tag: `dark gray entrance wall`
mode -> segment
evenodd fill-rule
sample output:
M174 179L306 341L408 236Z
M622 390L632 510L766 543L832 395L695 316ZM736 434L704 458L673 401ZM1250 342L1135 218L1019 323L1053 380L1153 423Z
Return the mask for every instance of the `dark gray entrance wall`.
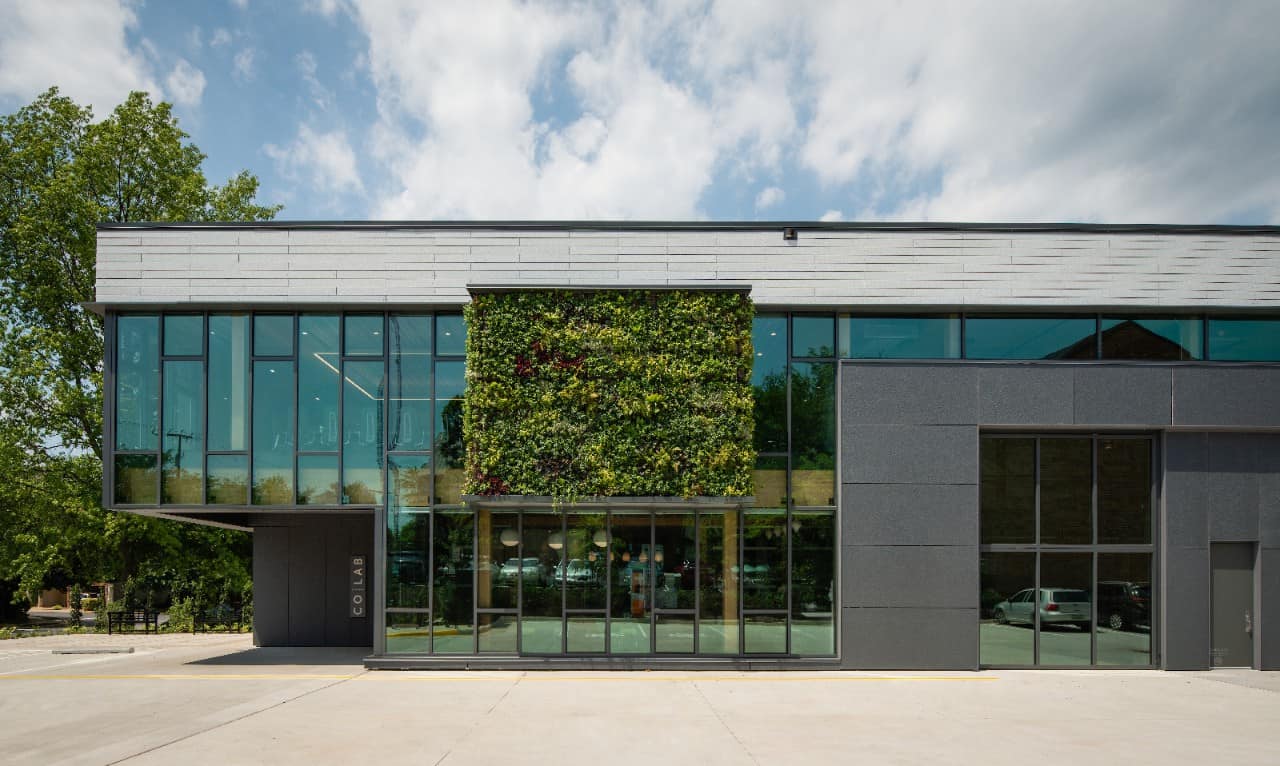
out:
M1255 573L1255 661L1262 669L1280 669L1280 434L1210 432L1206 433L1167 433L1165 440L1165 512L1164 539L1165 629L1163 635L1163 655L1168 669L1204 669L1210 667L1210 544L1217 542L1259 542ZM1249 406L1253 399L1245 399L1240 405Z
M254 558L255 644L259 646L372 646L372 617L350 618L350 557L357 555L373 557L374 516L370 514L328 514L300 512L296 514L269 514L254 519ZM365 591L371 599L373 592L371 579ZM370 578L376 576L370 567Z
M1162 530L1162 663L1169 668L1209 668L1209 540L1260 540L1258 655L1266 668L1280 664L1280 625L1266 633L1265 614L1280 614L1280 571L1280 461L1280 434L1178 433L1170 428L1280 428L1280 368L1040 363L897 363L848 361L841 365L842 659L849 668L975 668L978 664L978 438L981 428L1138 430L1168 432Z

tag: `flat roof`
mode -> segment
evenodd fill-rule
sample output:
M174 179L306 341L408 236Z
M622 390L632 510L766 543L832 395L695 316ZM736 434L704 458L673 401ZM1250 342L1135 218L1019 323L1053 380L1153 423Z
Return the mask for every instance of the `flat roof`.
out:
M1144 224L1046 222L1014 223L982 222L835 222L813 221L639 221L563 220L385 221L317 220L301 221L273 220L248 222L103 222L96 224L99 231L133 230L257 229L306 230L505 230L532 231L773 231L790 228L804 231L935 232L1043 233L1170 234L1192 234L1237 236L1246 235L1280 236L1280 225Z

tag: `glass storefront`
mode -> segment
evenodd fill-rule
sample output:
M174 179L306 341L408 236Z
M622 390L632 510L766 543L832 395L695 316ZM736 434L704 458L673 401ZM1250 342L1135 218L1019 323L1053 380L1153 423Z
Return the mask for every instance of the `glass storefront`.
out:
M779 511L644 511L456 510L415 513L405 505L388 531L387 646L388 654L655 655L743 655L828 657L834 655L835 516L829 512L786 513Z
M980 442L980 663L985 666L1149 666L1153 663L1152 638L1154 541L1153 502L1153 441L1150 437L1113 435L1047 436L986 435Z

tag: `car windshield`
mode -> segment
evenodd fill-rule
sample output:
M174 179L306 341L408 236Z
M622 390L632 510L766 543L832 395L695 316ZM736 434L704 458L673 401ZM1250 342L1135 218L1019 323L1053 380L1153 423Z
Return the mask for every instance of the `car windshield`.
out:
M1139 598L1146 599L1150 599L1150 586L1146 585L1142 585L1140 586L1133 586L1132 591L1132 595Z
M1089 602L1088 592L1081 590L1075 589L1073 590L1056 590L1051 592L1050 601L1067 603L1078 602Z

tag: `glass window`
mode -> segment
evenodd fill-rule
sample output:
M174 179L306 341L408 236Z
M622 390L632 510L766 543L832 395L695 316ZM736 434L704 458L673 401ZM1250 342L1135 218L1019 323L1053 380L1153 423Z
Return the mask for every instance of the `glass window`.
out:
M1042 553L1040 562L1039 615L1039 665L1091 665L1092 583L1092 553Z
M476 514L478 548L477 575L477 609L515 609L517 605L517 592L519 565L519 519L516 513L498 513L480 509ZM513 622L511 648L515 648ZM476 630L483 632L483 620Z
M435 526L433 547L435 572L434 597L435 623L438 627L433 638L433 652L439 654L471 653L473 649L474 564L473 549L473 537L475 530L475 517L469 512L437 511L433 514Z
M292 315L259 314L254 316L254 355L259 356L291 356L293 352L293 334L294 328Z
M523 544L520 556L514 560L518 563L521 592L520 646L522 653L543 654L558 654L562 652L562 622L565 536L562 526L562 517L556 514L527 514L523 518Z
M114 499L116 503L127 504L153 505L158 503L158 485L159 473L157 465L157 456L152 453L142 455L115 455Z
M481 653L490 653L513 654L517 651L518 621L514 614L478 613L476 626L478 650Z
M431 517L427 509L397 507L388 514L386 575L387 591L387 607L415 608L426 609L430 607L430 531Z
M432 417L430 377L431 369L431 316L392 316L389 325L390 360L389 397L388 448L393 451L425 451L431 448L430 430Z
M247 315L213 315L209 317L208 342L208 450L213 451L243 451L247 449L248 435L249 343L249 324Z
M613 654L651 653L650 618L652 606L652 562L650 554L651 532L649 513L613 513L611 517L611 554L612 578L610 647Z
M256 505L288 505L294 502L294 378L292 361L256 361L253 366L253 469L252 502Z
M985 665L1034 665L1034 613L1028 597L1033 591L1035 583L1035 553L983 553L980 558L980 664Z
M835 418L835 364L828 362L811 363L799 362L792 365L791 386L791 402L792 496L795 506L835 506L835 443L836 439Z
M813 656L828 656L835 653L834 633L836 545L835 515L830 512L794 512L791 518L792 545L791 586L791 652L796 655Z
M870 359L952 359L961 357L961 323L958 315L935 316L841 316L840 356L847 358Z
M203 413L204 398L203 363L199 361L168 361L164 363L163 408L162 502L168 504L198 505L203 503L204 418Z
M787 610L786 593L786 514L775 512L747 512L744 517L743 546L743 565L740 573L743 591L743 608L747 610Z
M754 494L757 507L785 509L787 505L787 458L783 456L758 456L756 460L755 470L753 472Z
M665 613L660 612L655 617L655 652L665 654L690 654L694 653L695 618L693 614Z
M744 654L782 654L786 652L787 624L786 614L745 614L743 618L744 630L743 640Z
M570 614L566 616L567 646L568 652L576 654L589 653L601 653L605 652L607 627L603 612L599 615L585 614Z
M1098 542L1104 544L1150 544L1152 540L1151 442L1147 439L1101 439L1098 444Z
M1088 544L1092 542L1092 438L1047 438L1040 441L1040 542L1046 544Z
M755 445L758 452L784 452L788 451L786 410L787 406L787 336L785 316L756 316L753 322L753 335L754 361L752 373L752 382L754 398Z
M339 468L337 455L299 455L298 461L297 504L302 505L339 505Z
M1197 318L1153 317L1103 317L1102 322L1102 359L1163 360L1186 361L1203 359L1203 322Z
M833 357L835 353L835 335L834 316L807 316L797 315L792 317L792 357Z
M435 366L435 444L436 470L435 499L437 504L460 504L465 454L463 439L463 399L465 388L465 361L438 361Z
M345 382L343 396L343 504L377 504L382 498L383 388L383 365L381 361L345 362L343 370Z
M338 349L339 319L337 315L301 315L298 320L299 366L298 386L299 390L299 450L311 452L338 451L338 411L340 364Z
M249 499L248 490L248 459L246 455L210 455L207 459L207 502L212 505L246 505Z
M1131 553L1111 554L1106 553L1098 555L1097 612L1097 665L1136 665L1143 666L1151 664L1151 593L1152 555L1147 553Z
M965 319L965 357L972 359L1097 359L1096 324L1095 318L1075 317L980 317L970 316Z
M122 316L117 319L116 410L116 450L155 450L159 447L160 416L159 318L155 316Z
M654 518L655 541L653 556L655 575L654 608L660 610L686 610L692 612L695 608L696 566L694 515L690 513L657 513ZM690 624L688 652L692 652L692 624Z
M383 356L383 315L358 315L348 314L345 318L345 354L349 356Z
M606 590L608 538L605 513L569 513L565 516L567 521L565 584L566 610L601 610L601 617L607 606L607 594ZM599 651L604 651L602 639Z
M1217 361L1280 361L1280 318L1211 318L1209 322L1209 359Z
M703 513L699 515L699 642L698 650L700 654L726 655L739 653L739 632L738 607L740 586L738 538L739 514L735 511Z
M427 610L416 611L386 612L386 650L388 654L425 654L429 651L431 615Z
M461 314L438 314L436 318L436 353L442 355L466 355L466 328L464 319Z
M980 450L981 542L985 544L1010 543L1034 543L1035 529L1035 438L1004 438L982 437Z
M202 337L204 329L203 324L204 319L202 315L186 315L166 314L164 318L164 355L169 356L201 356L203 352Z

